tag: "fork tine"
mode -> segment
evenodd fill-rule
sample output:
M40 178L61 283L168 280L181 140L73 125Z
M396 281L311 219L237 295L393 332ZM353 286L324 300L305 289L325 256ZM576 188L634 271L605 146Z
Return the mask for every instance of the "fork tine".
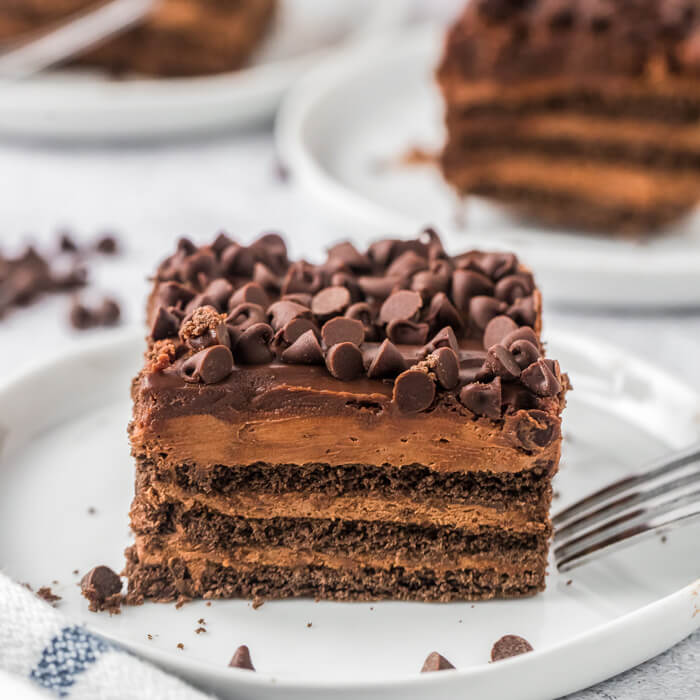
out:
M610 499L623 494L634 487L642 485L658 477L669 474L694 462L700 458L700 443L697 443L675 454L671 458L667 456L654 461L648 470L642 473L624 478L610 485L575 503L556 514L552 519L553 525L557 528L563 527L567 521L576 518L586 511L600 506Z
M678 517L674 516L649 523L628 528L597 543L583 547L557 560L556 565L559 572L564 573L584 564L594 558L598 558L601 552L610 553L621 550L653 536L659 532L665 532L700 521L700 508L694 511Z
M559 562L565 561L578 554L587 553L590 548L601 549L601 543L612 539L619 542L619 535L623 532L636 532L635 527L647 527L650 522L689 506L700 506L700 489L680 495L647 508L639 508L624 514L589 530L557 546L554 551L555 559Z
M603 505L595 510L585 513L577 518L566 523L556 529L554 539L559 540L569 538L581 530L619 514L631 507L648 501L694 483L700 480L700 462L696 470L680 478L664 482L651 488L633 490L623 496Z

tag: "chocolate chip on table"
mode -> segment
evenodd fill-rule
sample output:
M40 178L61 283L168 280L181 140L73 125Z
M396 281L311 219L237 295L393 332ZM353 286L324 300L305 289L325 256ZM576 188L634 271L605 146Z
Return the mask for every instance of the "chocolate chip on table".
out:
M463 405L474 413L478 415L493 419L501 418L502 391L500 377L497 377L490 382L485 384L476 382L466 385L460 390L459 400Z
M246 645L241 645L236 650L229 663L229 667L237 668L255 671L255 669L251 659L249 650Z
M491 661L494 662L529 652L533 651L533 648L529 642L520 636L510 634L502 637L494 643L491 652Z
M93 568L82 578L80 585L82 594L89 602L89 609L94 612L105 610L115 611L119 608L122 583L118 575L109 567L101 565Z
M75 253L79 250L78 246L69 232L65 231L60 234L59 241L59 250L62 252L71 253Z
M432 353L427 359L439 382L442 387L449 390L455 388L459 382L459 360L457 355L450 347L441 347Z
M100 306L96 310L96 318L99 325L109 326L117 324L119 322L121 315L121 309L118 303L114 299L108 298L104 298Z
M264 364L270 362L273 358L273 354L269 346L273 338L274 334L273 328L269 325L265 323L257 323L247 328L237 340L234 349L234 354L237 362L244 364Z
M368 369L367 374L370 379L374 379L391 378L395 377L406 369L406 361L401 353L392 342L387 339L382 342L372 360Z
M327 319L331 317L341 315L351 305L351 298L349 290L346 287L340 286L325 287L312 298L311 312L320 319Z
M111 234L104 234L96 241L95 249L100 253L107 255L112 255L117 253L119 247L118 242L115 236Z
M418 323L408 320L395 319L388 323L386 329L386 335L392 342L398 345L422 345L426 342L429 331L429 325L425 323Z
M343 381L350 381L360 376L363 372L363 362L362 353L358 347L352 343L348 342L342 342L331 347L328 351L325 359L327 367L332 376Z
M431 405L436 393L435 383L428 373L419 369L409 369L400 374L394 383L393 396L393 401L402 413L415 413L425 410Z
M72 304L69 315L70 325L77 330L85 330L91 328L97 324L93 312L87 307L76 300Z
M503 315L493 317L485 327L483 338L483 346L486 350L499 343L510 333L519 327L510 317Z
M342 342L350 342L356 345L361 345L365 338L365 329L362 322L355 319L344 317L334 317L326 322L321 329L322 339L326 346L329 347Z
M382 323L387 323L398 320L406 320L411 321L415 320L422 305L422 296L417 292L409 290L399 290L390 295L381 306L379 314L379 321Z
M456 667L439 653L435 651L428 655L421 669L421 673L434 672L445 670L453 669Z
M183 362L181 369L181 375L185 381L195 383L214 384L229 376L234 368L233 356L230 349L224 345L214 345L196 353Z
M313 330L307 330L294 341L291 346L282 352L281 358L283 362L294 364L316 365L324 363L323 351Z
M520 379L521 383L537 395L545 397L557 395L561 390L561 384L550 367L545 359L539 358L521 372Z

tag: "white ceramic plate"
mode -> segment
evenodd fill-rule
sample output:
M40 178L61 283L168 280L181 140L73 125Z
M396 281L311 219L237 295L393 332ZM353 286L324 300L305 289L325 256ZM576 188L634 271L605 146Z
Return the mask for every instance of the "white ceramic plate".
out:
M535 228L508 217L501 209L477 198L469 198L466 208L460 205L433 165L409 166L398 162L413 146L436 152L443 140L442 103L433 79L443 37L440 30L425 28L401 37L374 42L313 70L291 91L278 116L277 136L280 154L302 186L341 217L372 236L393 231L412 235L426 224L436 224L447 240L458 241L461 249L468 240L476 246L503 247L517 250L536 271L547 299L567 303L613 307L636 306L700 306L700 215L673 231L644 242L640 242Z
M125 609L117 616L89 613L76 584L81 574L99 562L120 570L129 536L127 514L132 493L133 471L125 431L130 412L129 381L141 361L142 339L129 335L107 343L102 341L40 368L0 389L0 514L0 563L7 573L36 587L49 584L62 598L60 609L114 640L226 698L304 700L340 699L429 700L458 697L532 700L557 697L609 677L663 651L700 626L698 528L670 532L665 543L658 538L564 576L551 571L546 592L528 600L448 604L392 603L268 602L255 611L247 601L192 602L177 610L173 604L151 604ZM664 373L597 342L559 333L550 335L550 351L571 374L575 388L566 415L563 465L555 487L560 494L556 508L640 465L649 458L698 438L700 397ZM493 642L505 633L518 633L532 642L536 652L496 664L487 663ZM420 676L418 672L426 655L435 648L448 657L460 670ZM234 648L248 643L258 670L255 674L226 667ZM196 634L200 617L206 619L206 633Z
M378 3L371 0L346 0L329 3L322 0L281 0L280 11L273 30L247 68L232 73L194 78L112 80L99 73L64 70L46 73L24 82L0 82L0 135L57 140L125 140L149 138L168 138L181 133L204 132L245 125L271 117L285 91L303 72L326 56L329 49L366 39L374 32L387 30L400 22L405 14L405 0L388 0Z

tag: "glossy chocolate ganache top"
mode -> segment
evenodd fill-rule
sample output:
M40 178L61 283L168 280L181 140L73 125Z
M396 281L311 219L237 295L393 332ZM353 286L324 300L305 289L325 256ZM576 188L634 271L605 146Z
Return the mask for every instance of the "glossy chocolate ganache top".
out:
M335 398L346 407L353 400L373 410L406 415L432 411L438 406L495 421L523 410L558 417L569 382L556 361L545 358L540 340L540 297L532 276L511 253L470 251L456 256L447 255L436 232L427 229L417 240L380 240L361 253L349 241L331 247L324 263L290 262L282 237L269 233L245 247L221 233L212 244L199 247L181 238L174 253L159 266L149 304L149 350L140 381L144 391L188 392L188 412L201 410L227 393L225 404L234 410L304 407L313 413L322 394L325 407L331 411Z

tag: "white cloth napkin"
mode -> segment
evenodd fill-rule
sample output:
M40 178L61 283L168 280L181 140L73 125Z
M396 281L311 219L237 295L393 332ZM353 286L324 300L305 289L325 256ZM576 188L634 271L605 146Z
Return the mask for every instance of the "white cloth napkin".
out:
M84 627L73 622L24 587L15 583L0 572L0 670L26 680L46 694L78 700L206 700L206 696L153 666L139 659Z

